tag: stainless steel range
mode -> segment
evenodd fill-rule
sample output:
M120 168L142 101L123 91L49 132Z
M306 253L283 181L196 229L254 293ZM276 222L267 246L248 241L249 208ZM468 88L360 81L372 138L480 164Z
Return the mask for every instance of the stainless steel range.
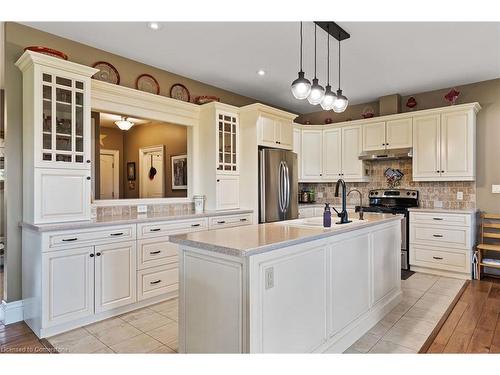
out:
M402 234L401 241L401 269L409 270L409 214L408 208L419 206L419 194L417 190L399 189L378 189L369 191L369 206L362 208L364 212L393 213L391 214L403 214L404 218L401 223L401 230ZM356 210L360 210L358 206Z

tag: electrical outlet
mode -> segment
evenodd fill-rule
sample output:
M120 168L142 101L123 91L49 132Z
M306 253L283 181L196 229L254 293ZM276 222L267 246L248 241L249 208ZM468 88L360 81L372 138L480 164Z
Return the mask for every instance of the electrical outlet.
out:
M147 213L147 205L137 205L137 213Z
M492 185L492 193L500 193L500 185Z
M463 200L463 192L459 191L457 193L457 200Z
M316 194L318 198L323 198L323 192L317 192Z
M265 289L269 289L274 287L274 268L272 267L270 267L265 270Z

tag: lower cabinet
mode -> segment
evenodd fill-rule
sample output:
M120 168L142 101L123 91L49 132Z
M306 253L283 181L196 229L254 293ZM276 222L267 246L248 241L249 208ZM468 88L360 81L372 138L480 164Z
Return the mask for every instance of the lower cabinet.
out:
M178 263L173 263L173 264L146 269L138 271L137 276L138 299L142 300L168 293L177 292L178 290Z
M239 208L240 204L239 191L239 176L235 175L218 175L216 182L217 182L216 189L216 209L219 210L231 209L235 209Z

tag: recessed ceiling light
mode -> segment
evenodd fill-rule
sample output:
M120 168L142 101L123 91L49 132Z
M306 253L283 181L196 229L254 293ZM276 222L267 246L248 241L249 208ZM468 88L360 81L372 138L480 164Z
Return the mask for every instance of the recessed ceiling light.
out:
M257 73L259 76L263 76L267 73L262 69L261 69L257 71Z
M151 22L147 25L153 30L158 30L160 28L160 24L157 22Z

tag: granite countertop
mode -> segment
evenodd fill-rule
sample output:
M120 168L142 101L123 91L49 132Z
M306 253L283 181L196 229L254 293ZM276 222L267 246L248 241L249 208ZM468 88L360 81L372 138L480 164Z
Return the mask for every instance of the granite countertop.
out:
M477 212L479 210L475 209L457 209L435 208L424 208L417 207L413 208L409 208L408 210L412 212L435 213L449 213L454 214L452 213L461 214L473 214Z
M103 226L131 224L160 221L167 221L211 217L240 214L253 213L253 210L235 209L237 210L211 211L206 211L198 215L192 211L180 212L155 212L140 214L117 215L100 217L85 221L66 222L36 225L24 222L19 223L24 228L40 232L89 228Z
M245 257L270 251L294 245L328 237L392 221L399 221L404 216L391 214L365 213L365 220L343 225L334 225L335 218L332 217L332 228L299 225L302 221L307 219L301 219L279 222L222 229L171 236L170 241L175 243L233 256Z

